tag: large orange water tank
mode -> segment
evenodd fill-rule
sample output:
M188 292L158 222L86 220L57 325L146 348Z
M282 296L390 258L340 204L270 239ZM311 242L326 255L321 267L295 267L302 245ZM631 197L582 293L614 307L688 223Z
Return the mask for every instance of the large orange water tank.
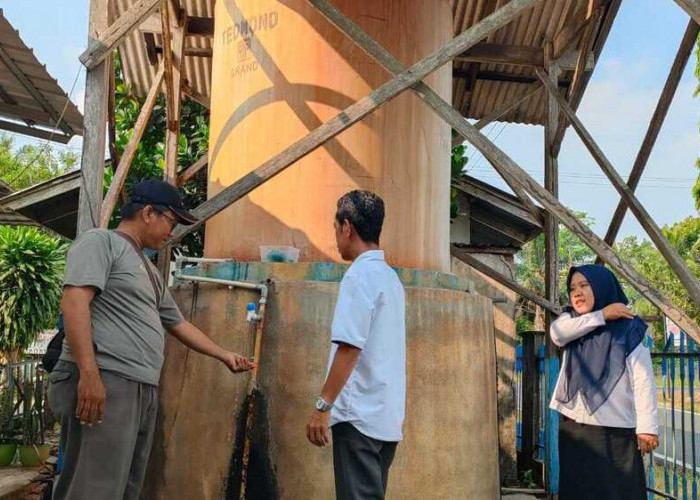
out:
M301 249L301 261L338 261L332 225L337 199L346 192L356 188L373 190L385 199L387 213L381 242L392 265L442 271L449 271L449 230L450 128L409 90L300 161L211 220L206 226L206 257L233 257L244 261L260 259L260 245L289 245ZM218 0L216 6L211 108L209 196L213 196L332 117L392 77L303 0ZM452 14L449 0L334 0L334 4L406 65L413 64L442 46L452 37ZM451 65L447 65L430 76L426 82L447 101L451 101Z

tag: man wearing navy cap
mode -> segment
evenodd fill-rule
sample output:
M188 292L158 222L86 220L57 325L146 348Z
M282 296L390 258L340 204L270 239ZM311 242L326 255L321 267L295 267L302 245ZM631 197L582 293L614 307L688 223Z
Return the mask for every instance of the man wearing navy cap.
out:
M61 441L64 457L63 468L54 488L53 500L135 500L139 498L153 437L158 406L158 386L164 355L164 333L165 329L188 347L222 362L233 373L250 370L254 365L246 358L221 348L183 317L155 267L143 254L142 249L157 249L164 244L177 224L191 225L198 220L185 209L176 187L159 180L146 180L133 187L130 200L122 209L122 221L116 230L96 229L84 232L68 250L61 308L64 316L66 336L60 358L50 376L49 403L62 428Z

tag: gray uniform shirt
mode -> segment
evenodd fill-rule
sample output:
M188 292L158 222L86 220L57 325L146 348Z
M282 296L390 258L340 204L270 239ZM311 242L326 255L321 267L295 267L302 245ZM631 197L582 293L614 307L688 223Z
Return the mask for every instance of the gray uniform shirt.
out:
M158 386L164 355L164 329L171 330L184 320L171 295L163 283L157 269L148 261L157 279L158 292L161 296L160 307L156 307L156 295L142 261L133 248L123 237L104 229L94 229L84 233L71 246L67 254L64 285L81 286L92 286L98 290L90 305L92 329L97 366L101 369L111 371L131 380ZM65 340L60 360L75 362L68 344Z

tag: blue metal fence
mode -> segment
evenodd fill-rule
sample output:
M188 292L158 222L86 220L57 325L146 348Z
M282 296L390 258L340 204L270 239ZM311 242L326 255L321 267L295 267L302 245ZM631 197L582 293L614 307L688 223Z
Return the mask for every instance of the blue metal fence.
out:
M659 431L660 445L654 453L645 457L649 492L648 500L672 499L681 500L698 500L698 491L700 446L700 352L695 344L684 332L675 342L673 336L660 351L656 352L649 337L648 342L652 355L659 410ZM546 367L547 363L544 343L540 342L534 352L537 369L537 379L533 410L535 414L529 417L523 414L523 384L524 352L520 345L516 351L515 377L516 389L516 436L518 452L522 452L524 433L529 432L523 426L523 422L532 422L534 437L533 459L542 465L546 475L557 474L557 470L547 462L557 456L547 456L547 447L553 448L547 439L546 422L549 412L546 391ZM556 478L546 477L545 484L557 484Z

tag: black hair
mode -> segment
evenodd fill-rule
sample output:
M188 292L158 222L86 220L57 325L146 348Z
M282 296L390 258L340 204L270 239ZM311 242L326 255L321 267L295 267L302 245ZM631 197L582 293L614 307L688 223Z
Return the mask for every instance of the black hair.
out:
M365 242L378 244L383 224L385 214L384 203L382 199L377 195L369 191L361 190L354 190L340 197L337 204L336 220L341 224L346 220L353 226L361 239Z

